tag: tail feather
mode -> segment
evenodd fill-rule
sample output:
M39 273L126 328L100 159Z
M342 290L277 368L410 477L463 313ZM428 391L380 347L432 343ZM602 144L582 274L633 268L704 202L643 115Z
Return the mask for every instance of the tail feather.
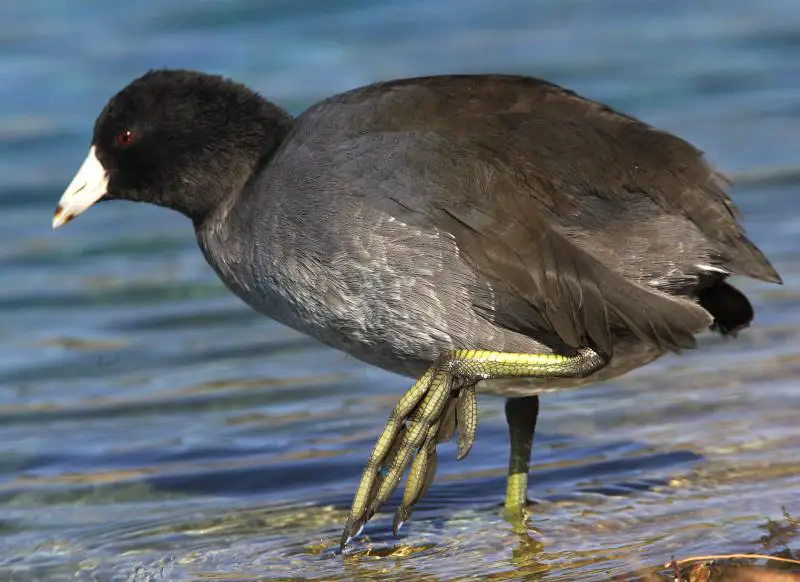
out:
M764 282L782 284L782 279L770 262L759 248L743 235L738 239L729 242L722 252L729 256L724 262L724 267L733 274L747 276Z
M700 305L711 314L714 320L711 329L723 335L730 335L734 336L741 330L748 327L754 316L754 311L750 302L742 292L723 280L721 280L712 286L699 290L697 296Z

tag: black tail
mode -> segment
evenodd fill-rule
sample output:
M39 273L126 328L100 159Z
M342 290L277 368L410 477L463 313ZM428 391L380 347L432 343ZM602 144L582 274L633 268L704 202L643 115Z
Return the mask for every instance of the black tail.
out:
M737 332L749 326L754 316L754 311L747 297L737 289L723 280L719 281L708 287L697 292L697 297L701 306L713 316L714 320L711 329L723 335L731 335L735 336Z

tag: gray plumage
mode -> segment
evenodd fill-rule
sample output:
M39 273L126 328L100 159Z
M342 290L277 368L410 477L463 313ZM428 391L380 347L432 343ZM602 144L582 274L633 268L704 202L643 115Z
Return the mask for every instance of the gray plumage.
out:
M699 151L685 141L552 84L526 77L481 75L426 77L377 84L330 97L295 118L244 86L217 77L186 71L153 71L136 80L111 99L97 120L89 154L59 203L52 225L59 227L97 201L119 198L167 206L191 218L204 256L228 287L256 310L359 359L419 379L397 403L366 464L339 543L342 549L389 497L410 462L409 483L393 525L395 533L435 475L436 444L459 433L459 459L474 443L477 424L475 389L509 397L505 407L511 440L505 510L521 518L526 504L527 478L541 392L588 383L622 374L668 352L694 346L696 334L708 328L730 335L749 325L754 315L749 300L726 281L733 274L779 283L778 273L745 235L722 176L710 168ZM521 356L476 355L468 349L525 353Z
M416 377L442 352L458 347L504 351L568 353L591 342L613 358L601 375L611 377L669 350L693 346L694 335L712 324L713 316L697 303L698 290L723 285L726 274L740 274L777 282L777 273L744 234L721 177L706 164L700 152L686 142L553 85L533 79L504 76L461 76L414 79L374 85L327 99L301 114L273 156L232 204L223 205L198 227L198 240L210 264L237 295L259 311L369 363ZM544 389L587 382L551 378L531 382ZM508 381L482 382L478 389L507 392ZM515 380L513 394L526 391Z

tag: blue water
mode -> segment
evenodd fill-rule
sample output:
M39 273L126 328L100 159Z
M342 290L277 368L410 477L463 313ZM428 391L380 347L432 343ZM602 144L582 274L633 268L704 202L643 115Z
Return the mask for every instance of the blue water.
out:
M800 515L800 193L800 11L795 0L613 0L171 1L112 2L5 0L0 7L0 412L0 579L20 580L373 579L457 579L479 574L497 579L599 580L696 553L762 551L767 519L780 520L782 505ZM49 228L54 205L86 152L96 114L113 93L150 67L191 67L235 77L296 112L323 96L382 78L446 72L513 72L542 76L599 99L691 140L736 181L733 194L750 233L784 276L783 288L741 281L758 311L754 327L732 342L704 336L699 351L663 360L611 383L543 398L530 495L537 501L528 532L516 534L500 515L508 443L501 399L481 399L478 440L468 459L456 464L453 445L442 447L438 478L398 540L388 535L393 507L374 519L346 557L333 553L363 463L396 398L405 391L408 381L359 363L250 312L224 289L200 256L188 221L164 210L126 203L103 204L54 234Z

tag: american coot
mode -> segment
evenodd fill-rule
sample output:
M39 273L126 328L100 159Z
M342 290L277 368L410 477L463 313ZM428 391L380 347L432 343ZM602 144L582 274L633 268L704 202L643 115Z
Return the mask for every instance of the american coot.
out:
M112 98L97 119L88 156L58 204L52 227L59 227L100 200L120 199L148 202L176 210L192 220L200 249L224 283L254 309L359 359L418 380L398 402L366 465L341 539L344 546L390 495L410 464L409 478L394 521L395 532L434 478L437 445L458 432L458 458L465 457L473 443L477 422L476 391L505 396L511 444L505 508L510 516L524 516L530 454L541 392L611 378L669 352L695 346L695 335L707 328L731 335L749 324L754 314L748 299L725 280L732 274L778 283L781 279L762 253L746 238L722 176L706 165L701 152L682 140L548 82L521 76L487 75L434 76L377 83L325 99L295 118L241 84L196 71L150 70Z

